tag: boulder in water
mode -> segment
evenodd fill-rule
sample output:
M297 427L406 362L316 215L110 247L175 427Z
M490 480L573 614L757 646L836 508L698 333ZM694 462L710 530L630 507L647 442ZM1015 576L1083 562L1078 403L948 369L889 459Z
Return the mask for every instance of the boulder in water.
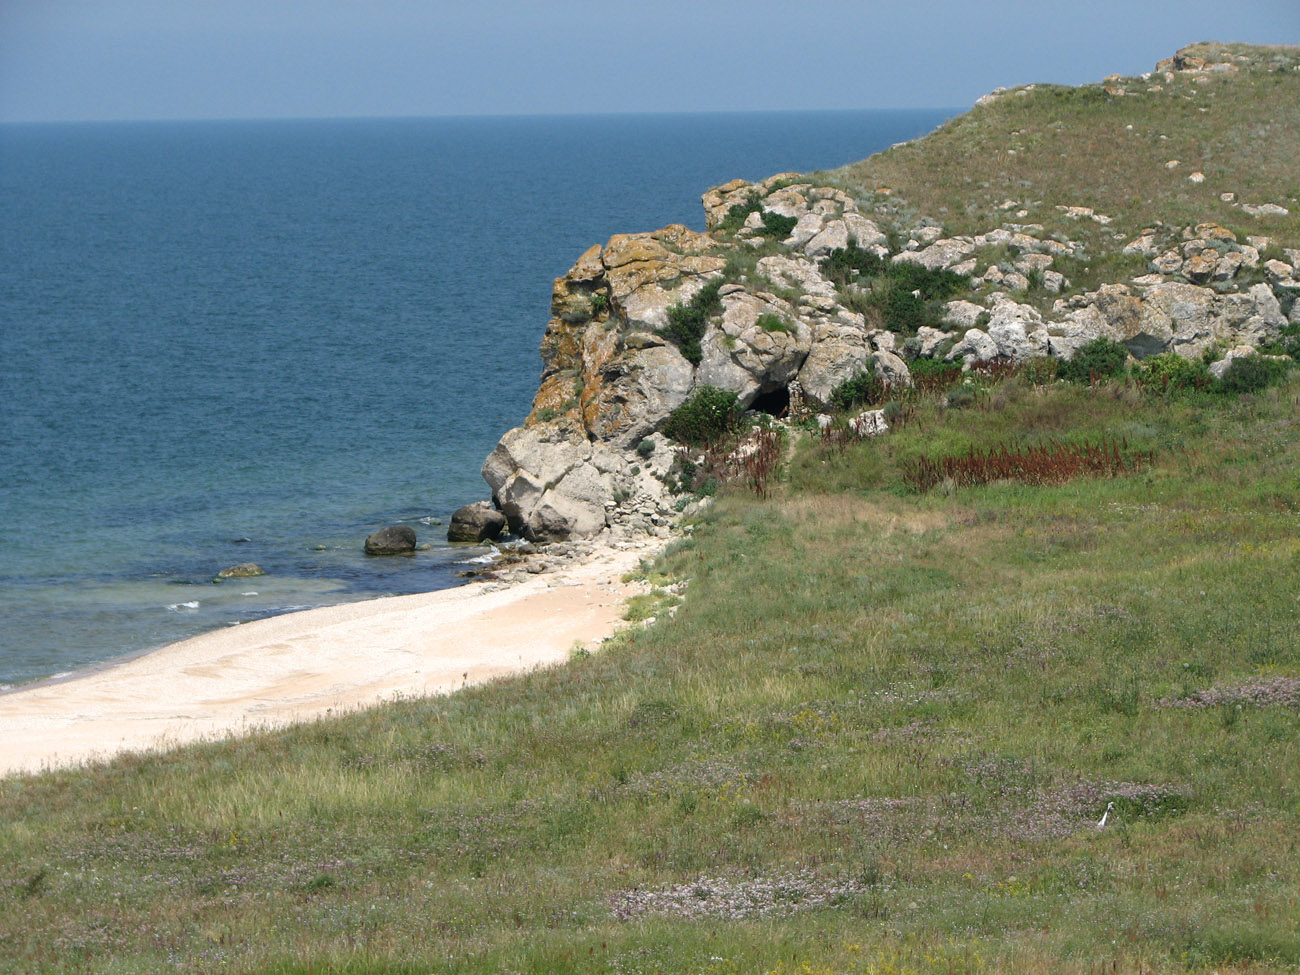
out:
M505 530L507 522L505 515L493 508L490 502L481 501L460 507L452 516L447 535L449 542L479 542L496 538Z
M217 577L218 579L237 578L244 578L260 576L266 574L264 570L257 564L252 562L238 564L220 571Z
M415 531L407 525L395 525L383 528L367 537L364 547L365 554L373 556L399 555L412 553L416 549L417 539Z

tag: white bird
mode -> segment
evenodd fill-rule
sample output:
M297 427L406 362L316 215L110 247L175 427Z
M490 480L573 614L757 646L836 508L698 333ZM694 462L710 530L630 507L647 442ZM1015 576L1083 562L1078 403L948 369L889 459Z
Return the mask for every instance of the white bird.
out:
M1109 815L1114 808L1114 802L1108 802L1108 804L1101 819L1097 824L1097 828L1100 829L1104 828L1107 822Z

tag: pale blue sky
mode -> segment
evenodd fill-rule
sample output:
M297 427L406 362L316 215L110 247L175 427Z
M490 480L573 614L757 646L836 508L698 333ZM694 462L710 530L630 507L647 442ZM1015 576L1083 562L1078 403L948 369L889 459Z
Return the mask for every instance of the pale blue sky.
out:
M1138 74L1186 43L1206 39L1300 44L1300 0L894 0L884 3L837 0L565 0L522 2L471 0L0 0L0 121L570 113L927 107L963 107L996 86L1032 82L1082 83L1113 73Z

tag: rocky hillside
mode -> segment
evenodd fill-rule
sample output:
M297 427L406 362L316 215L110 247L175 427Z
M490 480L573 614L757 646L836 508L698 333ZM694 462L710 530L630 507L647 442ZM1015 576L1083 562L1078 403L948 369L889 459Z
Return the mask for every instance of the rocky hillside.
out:
M1119 341L1136 360L1167 352L1212 363L1211 372L1272 342L1300 316L1300 49L1196 45L1141 76L1076 88L1033 85L993 94L931 135L841 170L807 177L785 173L753 184L737 180L705 193L706 234L675 225L651 233L620 235L587 251L555 285L550 320L542 343L543 377L529 418L504 436L483 467L483 474L514 532L541 541L615 532L662 532L680 502L670 489L680 453L661 431L672 412L705 386L734 392L742 406L782 417L792 405L830 411L837 389L865 373L891 386L907 386L919 360L960 361L966 368L1045 357L1068 359L1097 337Z

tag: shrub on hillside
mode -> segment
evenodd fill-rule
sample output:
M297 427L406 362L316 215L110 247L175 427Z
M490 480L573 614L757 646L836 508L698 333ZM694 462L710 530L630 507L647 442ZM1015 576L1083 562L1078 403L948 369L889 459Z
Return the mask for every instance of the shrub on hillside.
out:
M765 313L758 317L755 324L764 331L771 332L791 333L795 331L794 327L782 317L773 313Z
M930 270L912 262L894 262L850 243L850 247L833 250L821 263L823 274L839 288L849 309L876 317L885 328L898 333L912 334L922 325L941 325L938 303L966 289L970 285L967 277L945 269Z
M1245 393L1258 391L1282 380L1294 365L1286 360L1257 355L1250 355L1237 358L1230 363L1218 386L1225 393Z
M1143 385L1163 392L1185 389L1203 388L1210 384L1211 378L1205 363L1199 360L1189 360L1175 353L1170 352L1150 357L1142 362L1138 375L1139 382Z
M707 282L687 303L672 306L666 311L670 323L660 332L677 344L683 356L693 365L699 365L702 358L700 343L706 329L709 317L720 312L722 307L718 293L723 283L720 277Z
M684 403L672 412L661 430L666 436L685 444L701 446L715 441L735 428L740 412L737 402L737 394L710 386L702 386Z
M762 211L762 226L758 232L762 236L781 240L789 236L797 223L797 217L786 217L771 211Z
M844 411L860 406L869 406L877 404L883 399L886 392L886 385L871 369L859 373L835 387L830 396L831 405L837 410Z
M745 202L736 204L731 207L719 225L720 230L733 233L741 229L751 214L757 212L761 212L762 224L757 231L759 236L776 239L783 239L789 236L797 223L797 218L784 216L771 211L763 210L760 198L754 196Z
M1259 351L1266 355L1285 355L1300 362L1300 323L1290 325L1283 330L1277 340L1259 346Z
M960 381L963 375L962 364L958 362L951 362L936 358L917 358L910 363L909 368L915 389L919 392L928 393L937 393L948 389Z
M1090 341L1078 349L1073 358L1062 363L1058 370L1058 377L1083 384L1123 375L1128 357L1128 350L1122 344L1111 339L1100 337Z

